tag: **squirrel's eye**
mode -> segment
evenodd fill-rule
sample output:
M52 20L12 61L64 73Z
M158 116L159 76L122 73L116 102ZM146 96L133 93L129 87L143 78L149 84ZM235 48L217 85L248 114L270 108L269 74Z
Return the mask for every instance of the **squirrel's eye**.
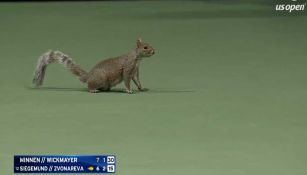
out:
M146 47L145 45L144 49L148 49L147 45Z

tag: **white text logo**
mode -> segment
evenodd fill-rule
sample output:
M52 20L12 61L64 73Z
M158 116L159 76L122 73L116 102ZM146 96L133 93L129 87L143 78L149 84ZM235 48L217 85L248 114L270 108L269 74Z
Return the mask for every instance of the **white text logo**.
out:
M307 3L301 4L297 3L297 0L292 0L293 3L296 3L294 4L277 4L276 7L276 11L288 11L290 13L294 11L304 11L306 4Z

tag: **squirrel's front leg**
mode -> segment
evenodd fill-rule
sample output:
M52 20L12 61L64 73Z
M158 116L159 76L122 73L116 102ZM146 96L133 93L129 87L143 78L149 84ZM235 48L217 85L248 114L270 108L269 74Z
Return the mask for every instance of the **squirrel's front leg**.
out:
M133 77L132 76L132 80L133 80L135 84L138 88L140 91L145 91L149 90L146 88L142 88L142 87L139 77L139 68L138 66Z
M132 78L131 73L131 71L125 71L124 69L124 72L123 77L126 90L127 93L132 94L133 93L130 87L130 83Z

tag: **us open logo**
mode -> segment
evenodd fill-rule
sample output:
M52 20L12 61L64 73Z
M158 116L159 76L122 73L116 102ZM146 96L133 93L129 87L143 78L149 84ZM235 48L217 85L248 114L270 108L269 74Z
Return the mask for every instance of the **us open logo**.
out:
M307 3L300 3L296 1L298 0L291 0L291 3L287 4L277 4L276 7L276 11L286 11L290 13L294 11L304 11L305 9L305 7Z

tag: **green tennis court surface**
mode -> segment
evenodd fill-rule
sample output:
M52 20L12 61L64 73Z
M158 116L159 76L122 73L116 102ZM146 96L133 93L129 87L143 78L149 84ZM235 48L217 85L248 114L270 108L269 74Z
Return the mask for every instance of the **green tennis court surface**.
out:
M205 2L143 2L11 3L0 3L0 75L1 79L0 92L0 175L13 174L13 154L115 154L117 158L117 174L122 175L252 175L305 175L307 171L307 117L307 92L306 70L307 20L306 12L286 13L276 13L273 5L249 3ZM121 92L123 85L117 86L113 92L93 94L88 93L85 86L60 65L55 64L48 67L44 86L39 89L32 88L31 81L37 58L48 49L57 49L71 56L79 64L88 71L99 60L129 52L134 46L135 40L139 37L154 46L157 52L153 57L143 60L141 67L141 79L143 86L151 90L147 92L135 92L132 96Z

